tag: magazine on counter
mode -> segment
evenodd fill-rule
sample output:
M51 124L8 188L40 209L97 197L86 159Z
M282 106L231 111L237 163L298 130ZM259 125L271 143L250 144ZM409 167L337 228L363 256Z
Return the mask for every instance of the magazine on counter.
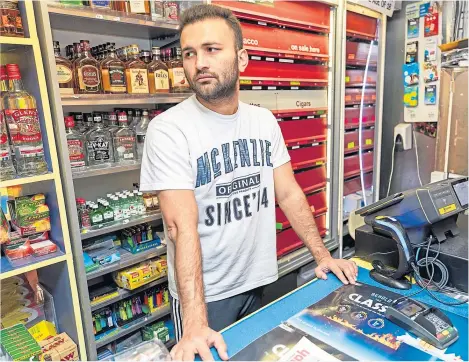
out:
M339 350L357 360L387 360L391 361L406 360L438 360L455 361L468 360L468 351L466 343L456 343L444 350L436 348L410 334L404 329L387 320L385 314L387 307L401 295L379 288L364 284L342 286L323 299L300 312L288 320L288 324L325 343L331 348ZM468 341L468 331L467 318L444 311L459 332L459 341Z
M344 354L338 350L319 340L287 324L281 324L259 338L229 359L233 361L301 361L299 360L311 361L315 360L320 361L355 361L352 357Z

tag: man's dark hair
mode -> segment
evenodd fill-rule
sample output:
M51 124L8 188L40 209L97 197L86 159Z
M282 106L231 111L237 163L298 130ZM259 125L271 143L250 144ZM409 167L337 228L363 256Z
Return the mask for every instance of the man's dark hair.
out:
M179 34L181 35L185 26L207 19L217 19L217 18L225 20L226 22L232 30L234 35L236 50L243 49L243 38L241 26L238 20L231 10L216 5L200 4L192 7L184 11L180 17L179 26Z

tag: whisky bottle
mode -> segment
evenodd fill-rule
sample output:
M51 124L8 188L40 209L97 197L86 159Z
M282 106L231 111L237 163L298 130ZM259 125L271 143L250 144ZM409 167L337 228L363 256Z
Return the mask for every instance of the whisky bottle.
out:
M189 84L185 76L181 54L181 48L177 47L175 51L175 59L169 62L169 73L171 84L171 88L172 92L176 93L187 92L189 91Z
M150 1L148 0L130 0L126 1L126 9L128 13L139 14L150 15L151 8L150 5Z
M168 69L166 65L160 60L160 47L153 47L152 50L153 58L152 62L148 66L149 88L151 94L160 93L166 93L170 92L169 77Z
M109 53L108 57L104 59L101 63L102 86L104 93L124 93L127 91L125 75L125 66L123 62L117 58L113 45L108 48Z
M89 41L85 40L80 43L81 54L80 57L75 60L74 65L77 87L77 93L101 93L101 78L99 68L99 62L94 58L90 55Z
M58 41L54 41L53 43L57 74L58 81L61 95L67 95L74 94L74 88L73 67L72 63L67 59L61 56L60 49L60 45Z
M0 181L5 181L16 177L16 171L14 167L12 157L5 116L4 114L3 103L1 99L2 96L7 93L8 89L8 78L6 68L3 64L0 68Z
M70 165L72 169L82 169L86 164L86 156L85 139L84 135L79 132L75 128L75 124L73 116L66 116L64 120L65 121L67 145L69 154L69 159Z
M120 163L134 163L137 159L136 139L135 132L128 127L127 118L125 112L120 112L118 116L119 128L113 135L113 139L114 151L115 162Z
M142 50L140 53L140 60L141 60L146 64L148 65L152 60L150 51L146 50Z
M137 45L133 45L128 49L127 53L130 60L126 64L126 72L127 92L130 94L149 94L148 79L148 75L147 66L144 62L139 59L139 50Z
M3 97L3 102L5 111L6 121L16 160L17 172L19 176L32 176L47 173L48 167L44 155L44 149L36 102L35 98L24 89L19 68L17 64L7 64L6 66L9 83L9 90Z

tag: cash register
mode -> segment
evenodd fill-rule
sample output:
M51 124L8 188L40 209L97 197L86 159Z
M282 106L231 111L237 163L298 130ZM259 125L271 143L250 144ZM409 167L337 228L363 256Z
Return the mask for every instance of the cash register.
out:
M406 289L410 287L403 275L413 272L411 265L415 265L415 252L428 242L432 257L439 250L438 258L446 267L448 271L448 286L468 293L468 244L467 233L462 233L457 224L460 216L468 207L468 177L462 177L437 182L403 192L397 193L368 206L357 210L351 214L349 224L350 233L355 240L355 255L370 260L374 268L370 276L376 280L394 288ZM442 277L435 274L435 279ZM422 269L423 277L427 277Z

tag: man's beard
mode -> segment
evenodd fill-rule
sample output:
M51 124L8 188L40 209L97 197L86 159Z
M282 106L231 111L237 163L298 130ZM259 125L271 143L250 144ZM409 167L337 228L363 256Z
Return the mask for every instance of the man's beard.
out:
M220 77L216 74L208 72L198 71L192 79L186 76L192 89L198 97L208 102L229 98L234 94L238 86L239 73L238 66L238 60L236 57L234 61L226 71L222 73L223 83L220 81ZM202 74L208 74L215 77L212 81L216 84L201 84L195 79Z

